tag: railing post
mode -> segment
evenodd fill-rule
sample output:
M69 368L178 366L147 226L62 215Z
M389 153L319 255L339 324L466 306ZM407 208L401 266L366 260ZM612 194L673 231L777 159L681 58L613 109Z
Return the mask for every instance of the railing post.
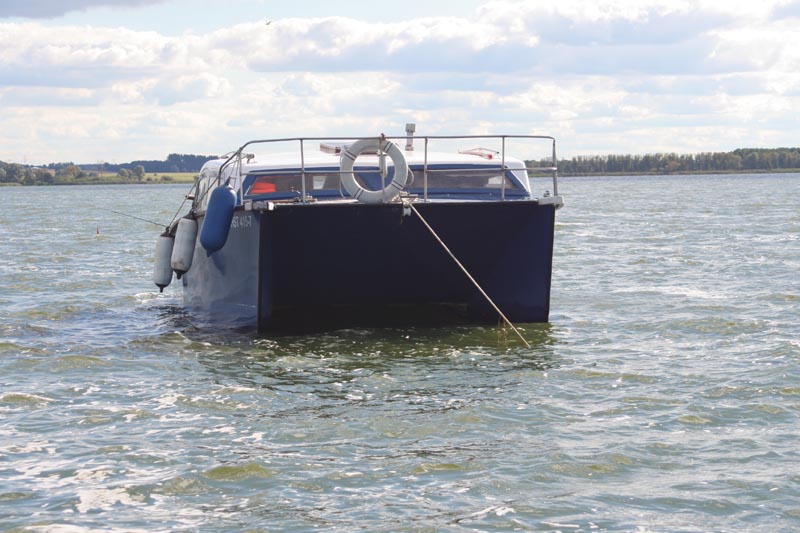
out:
M304 161L304 143L303 139L300 139L300 147L301 169L301 199L302 203L307 203L306 190L305 170Z
M553 178L553 196L559 196L558 190L557 167L556 144L555 138L552 141L552 156Z
M505 141L506 137L502 135L501 142L501 200L505 201L506 184L505 153Z
M429 139L426 135L425 139L424 150L425 148L424 158L423 181L423 198L426 203L428 200L428 147Z

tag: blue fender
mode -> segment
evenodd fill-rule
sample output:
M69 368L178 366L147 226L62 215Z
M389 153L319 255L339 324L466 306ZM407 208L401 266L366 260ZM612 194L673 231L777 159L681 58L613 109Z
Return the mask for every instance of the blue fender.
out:
M212 190L201 231L200 240L201 245L206 251L210 255L223 247L227 240L237 200L237 194L231 186L227 184Z

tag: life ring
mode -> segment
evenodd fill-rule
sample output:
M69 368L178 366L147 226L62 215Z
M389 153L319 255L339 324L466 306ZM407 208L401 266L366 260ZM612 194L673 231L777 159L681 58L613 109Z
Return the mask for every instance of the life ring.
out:
M408 166L404 154L397 145L382 138L366 138L357 141L342 151L340 158L340 167L342 184L351 197L361 202L373 204L389 202L395 199L403 189L408 179ZM355 160L362 153L369 150L374 151L383 150L391 159L394 166L394 175L392 181L383 189L374 191L366 189L359 184L353 171Z

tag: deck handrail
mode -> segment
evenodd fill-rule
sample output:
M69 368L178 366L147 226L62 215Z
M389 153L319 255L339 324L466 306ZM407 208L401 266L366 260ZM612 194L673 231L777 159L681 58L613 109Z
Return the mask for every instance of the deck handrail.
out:
M414 136L413 140L424 140L423 179L423 200L428 201L428 157L430 140L500 139L501 145L500 157L502 170L516 170L506 168L506 139L550 140L552 144L552 165L539 167L523 167L527 171L552 172L553 195L558 197L558 181L556 147L556 138L547 135L514 134L516 135L438 135ZM241 176L242 159L245 153L245 149L252 145L259 144L271 144L293 142L298 142L300 151L301 193L301 202L308 202L305 180L306 175L305 158L305 147L308 142L326 141L331 142L348 141L352 142L359 139L351 136L345 137L314 137L292 137L269 139L258 139L247 141L229 156L219 169L216 181L217 185L221 184L223 171L232 164L238 165L240 169L239 174ZM363 138L387 139L393 141L409 139L407 135L400 136L378 136L358 137ZM505 179L501 186L501 198L505 201Z

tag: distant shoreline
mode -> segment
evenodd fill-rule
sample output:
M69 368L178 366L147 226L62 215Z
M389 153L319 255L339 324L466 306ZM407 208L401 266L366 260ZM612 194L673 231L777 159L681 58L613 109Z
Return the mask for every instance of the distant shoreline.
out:
M728 152L702 152L691 154L661 153L577 156L557 161L559 175L566 178L605 176L653 176L775 174L800 173L800 147L790 148L741 148ZM34 185L133 184L156 183L193 183L202 164L217 156L172 153L164 161L148 160L139 160L117 165L76 165L72 163L52 163L43 168L0 161L0 185L7 183L16 183L27 186ZM523 160L528 167L549 168L553 166L553 158Z
M106 179L95 176L90 179L56 183L41 183L43 182L29 184L14 182L4 183L0 182L0 187L6 186L33 187L44 186L75 186L98 185L163 185L190 184L194 183L196 174L182 173L177 175L164 175L157 178L153 178L141 180L135 179L120 179L118 175L111 175Z
M715 175L739 175L762 174L783 174L800 173L800 168L794 169L781 169L765 170L761 169L743 170L690 171L658 172L608 172L586 173L559 173L559 178L609 177L666 176ZM193 184L195 178L184 174L176 177L165 175L160 178L166 177L170 179L132 180L126 180L112 179L104 180L96 178L90 181L75 181L68 183L38 183L29 185L18 183L0 183L0 187L19 187L40 186L44 187L52 186L119 185L162 185ZM539 174L531 176L533 178L550 178L548 174ZM115 179L118 176L110 176Z
M617 176L670 176L693 175L740 175L763 174L781 174L800 173L800 168L793 168L791 169L774 169L770 170L764 169L734 170L693 171L684 171L662 172L657 171L643 172L607 172L585 173L559 173L559 177L580 177ZM543 174L536 176L548 177Z

